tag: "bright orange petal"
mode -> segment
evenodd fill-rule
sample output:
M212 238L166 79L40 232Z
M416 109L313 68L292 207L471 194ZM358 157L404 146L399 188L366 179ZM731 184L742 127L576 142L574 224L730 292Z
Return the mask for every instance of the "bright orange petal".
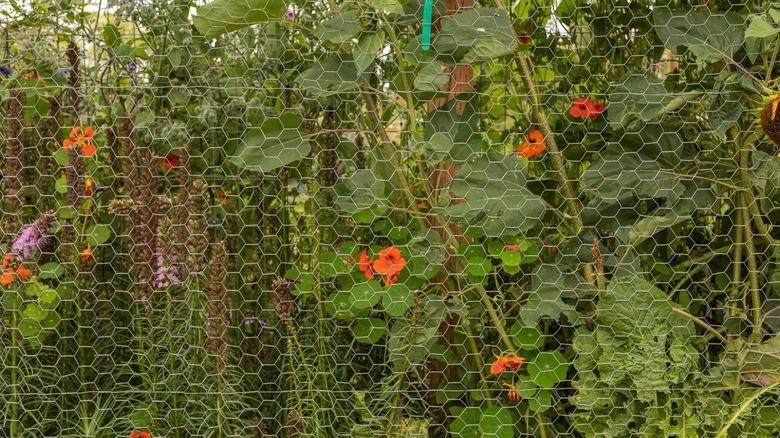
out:
M79 132L80 134L80 128L79 126L75 126L71 131L69 135L71 139L75 140L79 138L80 137Z
M90 157L97 151L97 147L92 143L87 143L89 144L85 144L82 148L82 152L83 152L85 156Z
M503 358L498 358L497 360L492 363L491 368L490 370L491 374L497 375L502 373L503 372L505 368L505 364L503 360Z
M31 275L31 271L23 266L20 266L17 271L17 275L22 279L26 279L27 278Z
M14 281L13 269L7 269L4 273L0 279L0 284L4 285L8 285Z
M92 127L88 126L87 126L84 131L83 137L91 140L92 139L94 135L94 131Z
M63 148L66 150L70 147L76 146L76 143L70 140L63 140Z
M13 257L13 254L7 254L3 257L2 261L2 265L3 267L7 267Z

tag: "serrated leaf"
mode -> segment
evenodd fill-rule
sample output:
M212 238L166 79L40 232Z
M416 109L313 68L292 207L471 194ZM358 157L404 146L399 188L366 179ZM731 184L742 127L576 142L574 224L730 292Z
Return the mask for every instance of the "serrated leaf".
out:
M273 0L216 0L197 8L196 13L192 19L195 27L201 35L210 38L255 24L266 22L273 19L281 18L287 9L287 3Z
M353 54L357 72L362 73L375 61L378 53L384 42L384 33L381 31L373 33L368 33L362 34L358 40L358 42L353 49Z
M745 32L744 18L733 12L728 12L724 14L714 14L702 11L672 11L667 8L660 7L653 10L655 29L662 42L676 54L680 54L679 47L685 47L689 50L701 61L710 63L733 57L735 52L741 47L744 40Z
M745 32L745 38L766 38L776 36L780 29L767 22L763 20L758 19L750 22L750 23Z

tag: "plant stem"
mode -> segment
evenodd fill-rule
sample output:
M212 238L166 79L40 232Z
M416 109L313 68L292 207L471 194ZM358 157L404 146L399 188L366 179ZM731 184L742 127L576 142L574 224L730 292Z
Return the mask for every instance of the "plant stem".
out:
M10 331L12 340L11 351L11 373L12 395L10 429L10 437L14 438L18 436L19 420L19 415L18 411L19 405L19 399L18 388L20 384L18 372L18 350L19 346L17 338L19 331L19 323L17 311L18 303L18 291L13 291L12 312L12 324L13 330Z
M171 380L173 401L172 399L173 423L176 438L180 436L179 423L179 415L177 397L178 392L177 383L177 379L175 376L174 345L173 340L172 300L170 288L166 290L167 300L167 309L166 309L168 328L168 353L169 359L168 364L169 368L168 373Z
M466 335L469 346L477 368L479 372L480 379L482 384L482 390L483 396L488 406L492 408L493 404L487 380L484 378L483 373L485 366L482 360L479 349L474 336L471 330L468 319L462 326Z
M731 425L733 425L745 412L752 404L756 400L762 396L765 393L780 385L780 381L778 381L757 391L750 397L744 400L739 407L725 423L718 432L715 438L726 438L728 435L728 431Z
M748 209L742 209L745 238L745 245L747 253L747 257L749 281L749 286L753 316L752 322L753 324L753 336L760 338L762 332L761 325L761 308L762 304L760 294L760 289L758 276L759 272L757 264L755 248Z
M672 306L672 311L691 320L698 325L704 328L712 334L717 338L725 345L729 344L728 340L715 329L704 321L688 313L681 309Z
M501 339L507 350L513 353L516 349L511 340L507 334L502 322L492 304L491 300L483 286L479 285L476 285L476 289L479 293L483 303L493 324L495 325L496 329L499 333Z
M538 412L537 411L536 416L539 426L540 437L543 438L547 438L547 434L544 422L544 419L541 413L542 412Z

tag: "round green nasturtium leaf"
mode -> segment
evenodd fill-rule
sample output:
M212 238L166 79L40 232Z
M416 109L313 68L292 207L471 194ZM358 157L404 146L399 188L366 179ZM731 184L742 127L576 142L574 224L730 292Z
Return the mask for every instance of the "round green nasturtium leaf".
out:
M349 292L335 292L328 296L324 304L326 312L333 317L339 319L347 319L351 318L349 295Z
M547 410L552 407L552 395L550 390L543 390L538 391L533 397L528 398L529 405L530 409L536 412L543 412Z
M55 329L59 322L60 322L61 318L57 312L51 311L47 313L46 318L41 321L42 328L47 329Z
M500 257L502 253L505 249L505 245L503 241L499 240L492 240L488 245L488 254L493 257Z
M524 380L516 385L516 390L520 396L524 399L529 399L535 396L538 389L537 385L531 381L527 380Z
M58 208L59 218L62 219L72 219L74 218L76 213L74 208L68 205L63 205Z
M25 337L31 337L35 336L40 332L41 328L39 321L35 319L24 318L19 325L19 330L21 334Z
M473 258L479 258L481 259L487 257L487 254L483 245L478 243L464 243L458 247L458 252L464 259L469 260Z
M519 266L504 265L503 267L503 271L508 274L512 275L516 274L521 271Z
M300 279L302 282L295 284L295 289L290 293L294 296L298 296L302 293L308 293L312 291L314 287L315 281L314 277L311 273L302 272L299 267L294 267L285 272L284 277L289 278Z
M506 250L501 253L501 258L505 265L514 266L519 266L522 260L523 256L521 252L514 250Z
M320 270L320 273L323 278L330 278L336 276L340 272L344 270L344 263L337 253L333 252L328 252L321 255L319 261L318 266Z
M480 409L475 407L467 407L460 412L451 424L449 428L452 436L458 438L480 438L482 435L479 428L482 417L482 413Z
M480 421L479 430L483 438L491 437L498 438L514 438L514 422L509 411L501 406L494 406L483 410L482 417Z
M38 320L42 319L41 317L42 309L36 304L32 303L28 303L25 308L22 314L25 318L28 318L34 320ZM44 317L45 319L45 314Z
M362 249L356 242L352 241L348 241L343 243L339 248L338 252L342 257L354 256L357 262L362 251Z
M152 421L152 417L148 409L136 409L130 416L129 418L132 424L133 428L142 428L148 426Z
M374 344L378 342L386 332L386 323L384 320L376 318L369 319L362 319L358 321L352 329L356 341L368 344Z
M354 285L349 292L349 300L352 306L357 309L366 309L371 308L378 304L383 295L383 291L380 282L373 280L375 281L368 281Z
M471 257L468 262L468 270L469 274L478 277L483 277L488 275L491 271L492 264L491 264L490 260L479 257Z
M110 239L111 233L110 226L100 224L96 224L89 227L86 232L85 236L88 243L93 246L93 247L106 242Z
M61 264L55 262L51 262L40 266L39 271L39 278L44 279L55 279L60 277L64 273L65 269Z
M541 348L544 344L544 339L543 334L537 327L528 327L523 325L518 321L513 324L510 330L513 337L518 348L525 350L536 350Z
M397 317L403 316L412 306L414 303L414 295L410 289L404 283L398 283L391 286L384 291L382 299L382 303L385 310L390 316Z
M526 366L532 381L542 388L552 388L558 383L566 379L567 371L568 373L569 364L559 351L553 352L545 352L539 353L535 359Z
M436 400L438 404L443 405L451 401L456 400L461 397L466 390L466 387L462 383L456 382L448 382L444 381L439 387L436 393Z

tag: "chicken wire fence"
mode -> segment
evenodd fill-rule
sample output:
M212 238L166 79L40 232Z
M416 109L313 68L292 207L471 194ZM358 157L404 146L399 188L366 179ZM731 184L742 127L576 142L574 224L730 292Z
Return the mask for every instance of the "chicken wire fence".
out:
M4 0L0 5L1 231L0 436L11 437L564 437L777 437L780 432L780 296L780 231L780 124L777 89L780 6L768 1L482 0L212 0Z

